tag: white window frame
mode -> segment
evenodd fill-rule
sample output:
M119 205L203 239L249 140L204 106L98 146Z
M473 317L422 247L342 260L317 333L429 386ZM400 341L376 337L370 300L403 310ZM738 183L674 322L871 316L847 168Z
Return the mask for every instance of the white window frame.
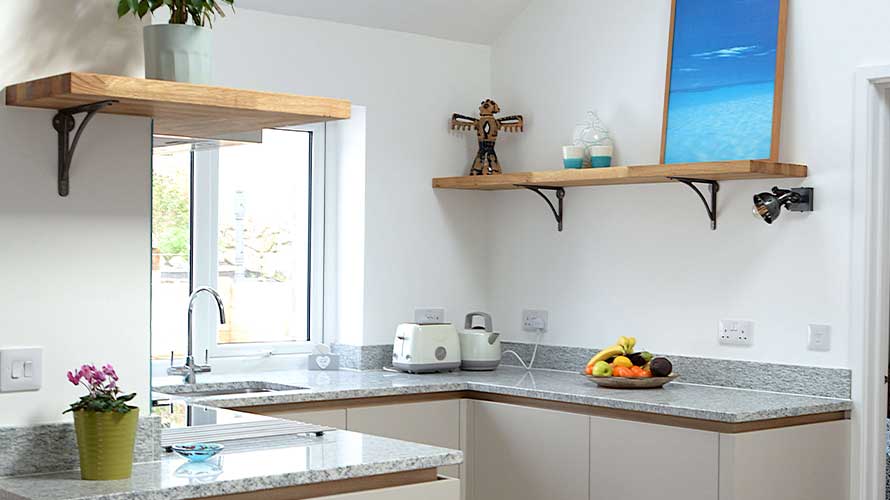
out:
M195 355L198 362L203 362L205 355L209 358L247 357L307 353L312 352L315 346L324 341L324 292L323 287L324 253L325 134L325 124L318 124L284 127L279 129L311 133L310 148L310 221L308 314L309 330L309 340L302 342L261 343L229 345L217 344L217 334L219 323L218 312L209 295L205 294L195 301ZM217 284L218 205L219 149L193 152L192 177L192 287L209 286L216 288Z

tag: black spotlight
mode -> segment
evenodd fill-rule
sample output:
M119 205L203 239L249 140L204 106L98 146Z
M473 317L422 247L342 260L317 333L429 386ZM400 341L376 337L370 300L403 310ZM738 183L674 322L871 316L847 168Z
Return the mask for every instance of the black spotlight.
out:
M780 216L782 206L790 211L801 212L808 212L813 211L813 188L793 188L789 190L773 187L771 192L765 192L754 195L753 198L754 206L753 213L757 216L763 219L766 223L770 224Z

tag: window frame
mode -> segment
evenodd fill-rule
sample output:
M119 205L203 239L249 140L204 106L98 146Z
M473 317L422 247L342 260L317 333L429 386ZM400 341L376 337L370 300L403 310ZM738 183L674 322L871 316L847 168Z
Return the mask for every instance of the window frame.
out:
M279 127L275 129L310 133L309 160L309 222L307 326L308 339L304 341L250 343L227 345L217 343L218 312L209 295L204 294L196 300L194 312L194 350L197 361L202 362L206 358L250 357L308 353L313 351L316 345L324 341L324 232L325 154L325 123L287 127ZM192 158L191 227L190 264L192 268L190 290L205 286L218 287L218 233L219 149L193 151Z

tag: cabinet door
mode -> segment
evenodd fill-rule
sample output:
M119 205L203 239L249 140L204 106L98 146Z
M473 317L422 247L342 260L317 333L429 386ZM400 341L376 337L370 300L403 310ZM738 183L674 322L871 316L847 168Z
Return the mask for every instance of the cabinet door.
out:
M460 450L460 400L447 400L441 401L353 408L347 409L347 430L412 442ZM449 466L438 469L440 474L447 477L460 477L459 466Z
M629 492L650 492L654 498L693 500L718 500L718 477L719 433L614 419L590 417L590 500L610 500Z
M840 500L849 498L850 420L835 421L735 434L720 434L720 500Z
M588 498L589 450L589 416L497 403L474 401L472 415L473 460L472 483L468 485L468 497L477 500L577 500ZM621 496L620 492L614 492L613 499Z
M335 409L333 410L313 410L309 411L299 410L281 410L263 411L262 415L283 419L291 420L341 429L346 429L346 409Z
M377 489L368 491L329 496L319 497L316 500L438 500L459 500L460 496L459 479L444 479L443 480L404 486Z

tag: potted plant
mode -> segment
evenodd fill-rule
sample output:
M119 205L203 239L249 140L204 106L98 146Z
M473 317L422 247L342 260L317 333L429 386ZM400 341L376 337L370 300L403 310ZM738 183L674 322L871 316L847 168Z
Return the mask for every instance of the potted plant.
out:
M79 452L82 480L109 480L129 478L132 472L133 454L139 409L128 404L137 394L123 394L118 386L119 377L111 365L106 365L99 369L92 365L84 365L75 371L69 371L67 375L69 381L76 386L83 386L90 392L74 403L64 413L73 412L75 428Z
M152 24L144 27L143 34L146 78L205 84L210 83L212 63L212 39L210 30L216 15L226 16L221 5L234 6L234 0L119 0L117 9L119 17L132 13L141 19L164 5L170 10L169 24Z

